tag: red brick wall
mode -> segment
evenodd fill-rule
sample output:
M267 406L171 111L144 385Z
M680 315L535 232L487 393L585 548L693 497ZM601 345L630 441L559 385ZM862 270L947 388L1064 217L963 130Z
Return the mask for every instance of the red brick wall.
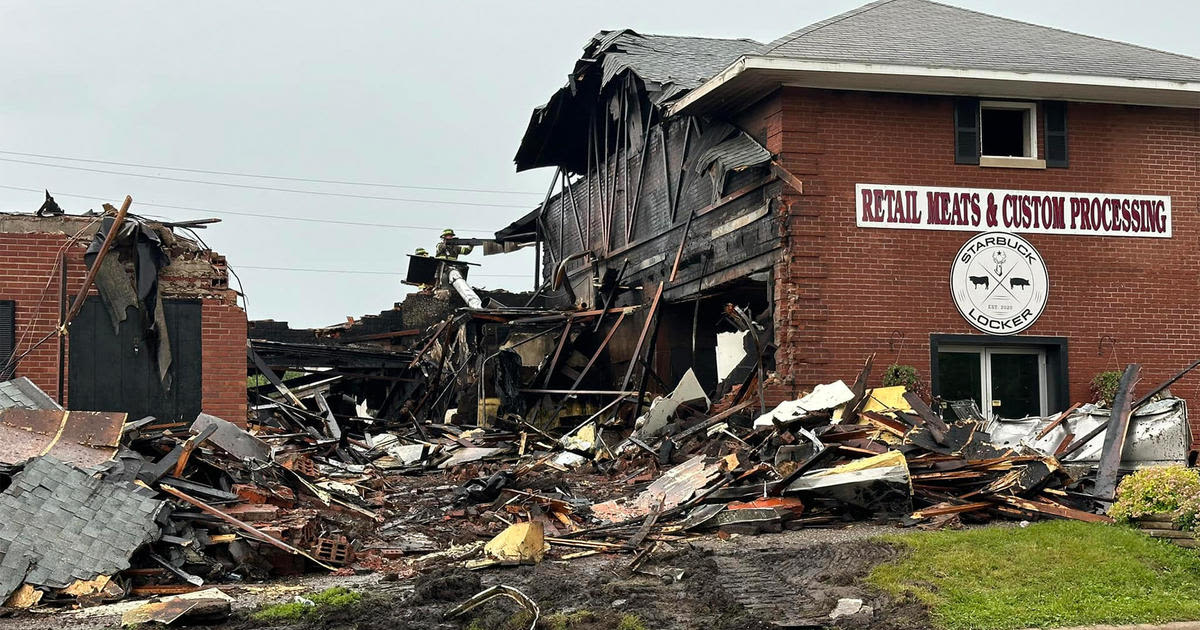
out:
M69 235L45 233L0 233L0 300L12 300L16 302L16 323L17 355L23 353L56 328L59 317L59 271L56 264L59 253L67 242ZM19 362L15 375L28 377L49 395L58 398L58 343L56 338L51 338L33 350ZM82 256L83 246L70 248L67 256L68 274L68 300L73 299L82 286L84 271Z
M59 315L59 272L55 264L60 251L71 236L61 232L0 232L0 300L16 300L18 355L55 328ZM227 289L216 289L201 295L189 290L188 298L202 297L203 410L236 422L244 422L246 417L246 361L245 357L246 321L244 312L236 305L234 293ZM27 377L54 398L58 392L58 346L56 338L52 338L20 360L15 375ZM82 256L91 237L90 232L67 249L68 281L68 302L73 299L82 286L86 271ZM73 233L84 226L85 222L68 222L68 231ZM173 297L169 287L163 287L164 298ZM69 358L69 336L66 354Z
M1069 394L1072 401L1090 401L1088 382L1097 372L1137 361L1143 365L1142 392L1200 356L1200 249L1200 215L1196 212L1200 186L1200 114L1197 110L1077 103L1068 106L1070 168L1044 170L989 168L954 164L953 99L945 97L786 88L773 96L768 116L768 146L804 182L805 195L784 198L789 217L788 256L776 269L778 369L784 383L775 397L789 396L818 382L854 378L868 354L877 353L875 379L892 361L914 365L928 379L930 333L982 334L961 317L951 301L948 276L952 258L971 232L857 228L855 220L855 183L1171 195L1173 211L1172 239L1023 234L1041 253L1050 272L1050 297L1043 315L1021 335L1067 337L1069 345ZM1200 406L1200 373L1171 388ZM1044 157L1044 134L1039 120L1039 156Z
M234 303L210 299L202 303L203 411L243 425L247 420L247 397L246 390L247 374L246 361L247 319L244 311Z

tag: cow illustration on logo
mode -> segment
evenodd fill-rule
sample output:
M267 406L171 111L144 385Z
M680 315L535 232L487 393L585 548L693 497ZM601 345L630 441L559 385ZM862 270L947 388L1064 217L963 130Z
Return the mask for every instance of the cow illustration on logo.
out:
M975 327L990 334L1005 335L1015 334L1030 327L1046 307L1049 285L1047 270L1039 252L1022 237L1007 232L988 232L972 236L960 249L952 265L950 282L952 297L959 312Z

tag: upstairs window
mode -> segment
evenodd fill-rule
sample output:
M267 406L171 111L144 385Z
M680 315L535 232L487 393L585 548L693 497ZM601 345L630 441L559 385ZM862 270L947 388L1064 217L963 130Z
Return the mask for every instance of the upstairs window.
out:
M1040 168L1064 168L1068 167L1067 150L1067 106L1065 102L1045 101L1040 104L1045 125L1045 159L1038 158L1038 103L1015 101L991 101L960 97L955 103L954 112L955 163L993 167Z
M1036 158L1037 147L1036 120L1036 106L1032 103L981 101L980 106L980 125L981 157L992 157Z

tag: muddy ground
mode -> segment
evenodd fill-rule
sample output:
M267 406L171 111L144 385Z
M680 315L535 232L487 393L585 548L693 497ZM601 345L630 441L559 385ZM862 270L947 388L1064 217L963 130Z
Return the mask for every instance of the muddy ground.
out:
M897 601L862 585L862 578L877 564L897 557L897 549L868 539L895 530L891 527L861 525L843 529L806 530L723 539L713 536L660 549L642 567L643 573L628 573L629 555L598 555L566 561L547 560L538 565L473 571L443 568L408 579L389 581L383 576L329 577L254 590L232 589L236 617L217 627L221 630L339 628L358 630L462 630L512 630L529 626L517 603L498 598L457 619L443 620L443 613L481 590L498 583L517 587L540 605L543 628L554 628L551 615L570 615L568 630L618 628L625 615L635 615L646 629L752 630L785 627L928 628L927 611L916 601ZM290 600L294 595L342 583L365 593L361 603L341 610L324 612L298 623L266 624L248 619L248 613L262 603ZM120 618L74 619L70 612L51 615L28 614L0 621L0 630L23 630L48 627L87 628L117 628ZM861 598L874 612L842 619L831 625L828 615L840 598Z

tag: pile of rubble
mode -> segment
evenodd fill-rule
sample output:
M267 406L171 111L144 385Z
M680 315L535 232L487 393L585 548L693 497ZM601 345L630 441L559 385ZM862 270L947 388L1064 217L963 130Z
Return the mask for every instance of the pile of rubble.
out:
M582 389L625 310L567 313L498 308L460 312L410 339L407 349L368 350L389 357L381 367L332 368L285 382L277 372L281 360L269 345L255 344L249 358L269 383L255 393L257 404L247 426L204 414L187 423L62 409L24 378L0 384L0 597L9 608L72 602L87 606L126 597L190 594L215 584L255 581L306 571L380 571L403 576L448 563L476 568L605 554L629 554L628 571L639 571L654 549L710 532L742 535L880 519L910 526L942 527L966 521L1060 517L1102 522L1104 502L1112 500L1118 468L1190 460L1186 404L1164 392L1179 375L1134 400L1137 366L1129 366L1111 410L1082 404L1052 418L984 419L971 401L929 401L901 386L868 388L871 359L850 386L837 380L769 410L763 406L760 365L714 402L689 370L670 394L645 402L645 374L636 392L631 366L617 391ZM180 607L211 613L212 598L194 598L169 610L181 619ZM320 350L329 357L366 350L342 345ZM321 355L306 351L298 368ZM616 321L600 336L605 317ZM592 352L579 351L590 337Z

